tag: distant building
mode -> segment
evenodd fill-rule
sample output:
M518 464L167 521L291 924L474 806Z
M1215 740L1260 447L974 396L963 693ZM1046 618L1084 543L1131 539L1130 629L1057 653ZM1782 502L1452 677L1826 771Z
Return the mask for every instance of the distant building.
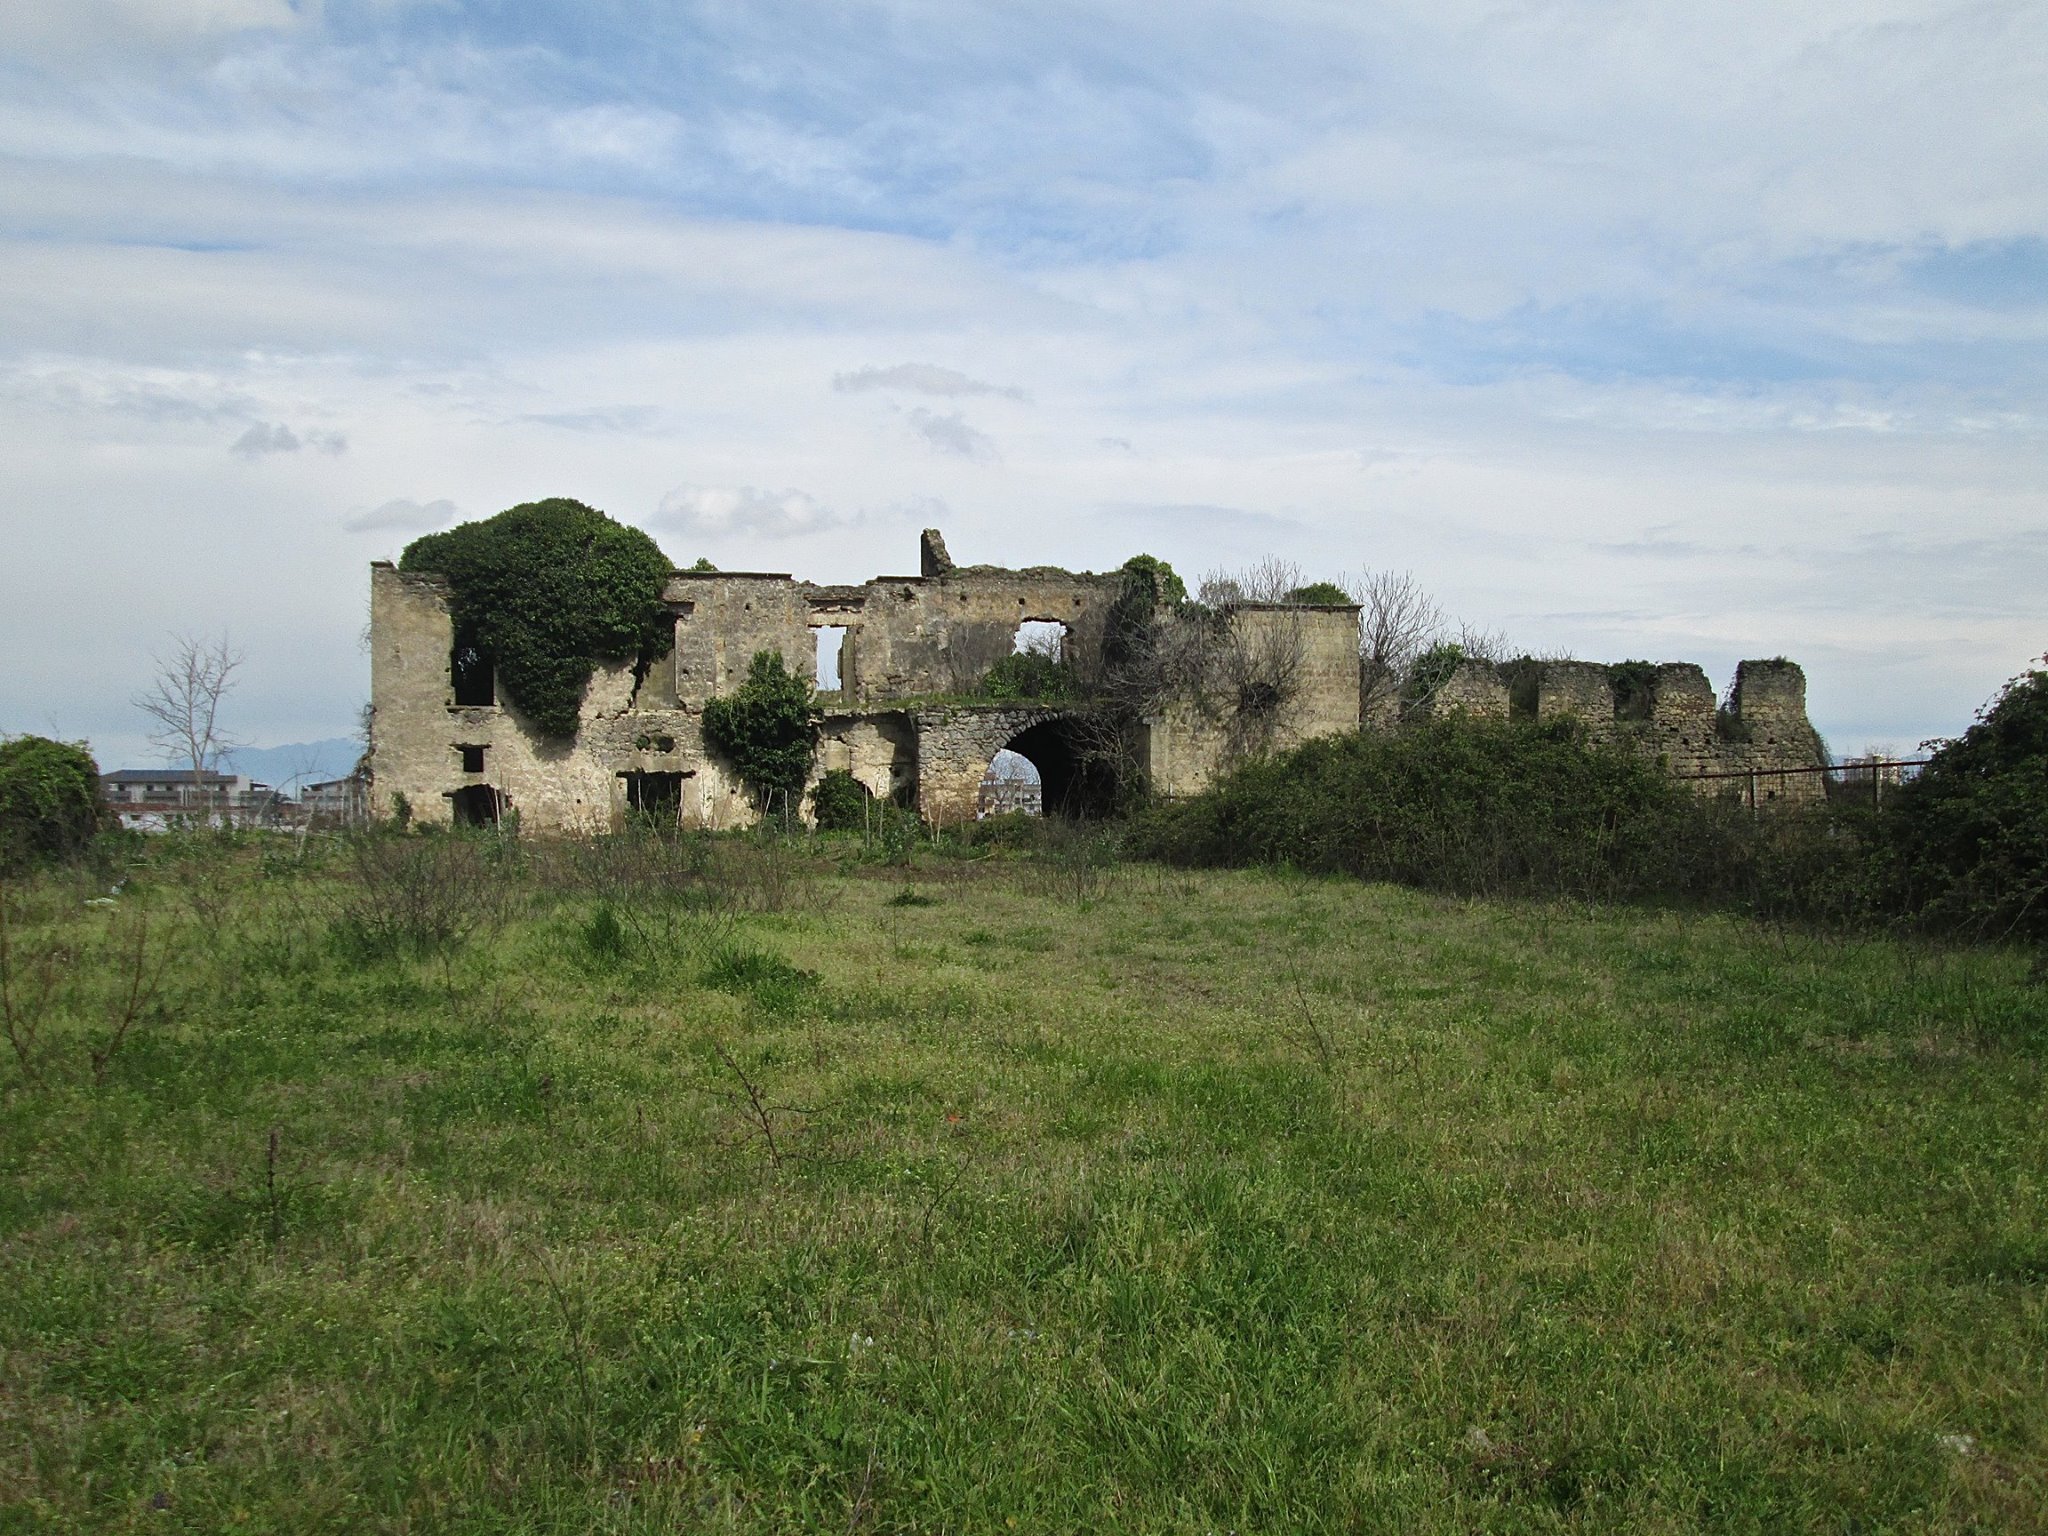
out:
M980 781L978 793L978 816L1020 813L1035 816L1042 814L1042 785L1037 779L1016 775L1004 775L992 767Z
M352 825L366 818L368 804L367 785L362 776L352 775L345 778L315 783L306 786L301 793L300 804L307 816L322 822Z
M243 775L175 769L121 769L101 776L102 799L126 829L157 832L179 822L199 821L209 825L274 826L294 822L301 813L297 804L277 790Z

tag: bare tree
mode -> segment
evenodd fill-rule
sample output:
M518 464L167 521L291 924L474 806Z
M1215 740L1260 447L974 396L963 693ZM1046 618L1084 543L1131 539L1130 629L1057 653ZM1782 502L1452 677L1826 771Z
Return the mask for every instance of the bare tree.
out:
M187 635L175 636L167 654L154 657L157 669L150 688L135 698L134 705L155 723L148 737L169 761L185 763L193 774L193 789L203 802L206 796L205 776L219 771L225 755L242 743L225 732L220 721L221 708L244 658L223 632L217 639L202 639Z
M1362 718L1372 723L1390 719L1398 704L1401 689L1419 656L1443 639L1447 623L1441 609L1408 572L1369 571L1345 585L1361 608L1360 650Z

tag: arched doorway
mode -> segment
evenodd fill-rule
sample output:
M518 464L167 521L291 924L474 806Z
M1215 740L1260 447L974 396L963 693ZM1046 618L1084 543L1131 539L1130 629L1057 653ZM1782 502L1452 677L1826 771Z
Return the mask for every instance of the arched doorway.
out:
M1027 761L1037 772L1043 815L1089 818L1107 815L1114 809L1116 792L1114 768L1109 756L1091 738L1083 723L1067 717L1055 717L1028 727L1006 742L1003 750Z

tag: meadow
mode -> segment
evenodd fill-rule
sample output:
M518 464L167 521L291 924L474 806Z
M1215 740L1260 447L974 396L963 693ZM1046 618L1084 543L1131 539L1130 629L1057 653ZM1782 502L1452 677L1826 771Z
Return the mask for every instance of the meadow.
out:
M1454 898L1343 878L1169 869L1071 851L871 862L857 839L549 842L411 836L347 842L163 841L133 867L15 880L5 894L6 1057L0 1059L0 1530L29 1532L1278 1531L2005 1531L2048 1528L2048 991L2020 952L1824 933L1683 909Z

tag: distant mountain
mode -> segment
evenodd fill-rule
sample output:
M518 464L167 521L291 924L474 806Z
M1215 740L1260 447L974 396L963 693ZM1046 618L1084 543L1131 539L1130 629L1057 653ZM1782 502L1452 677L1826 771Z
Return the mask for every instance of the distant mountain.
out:
M246 775L256 781L290 791L311 783L344 778L352 771L363 747L355 738L334 738L320 741L261 748L241 748L230 754L228 761L232 770Z

